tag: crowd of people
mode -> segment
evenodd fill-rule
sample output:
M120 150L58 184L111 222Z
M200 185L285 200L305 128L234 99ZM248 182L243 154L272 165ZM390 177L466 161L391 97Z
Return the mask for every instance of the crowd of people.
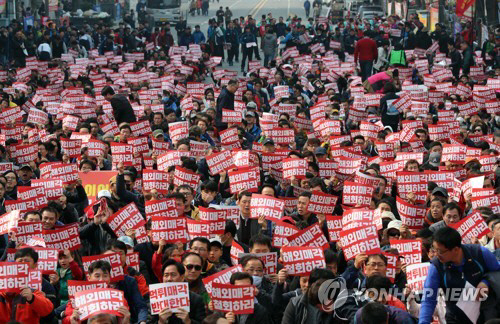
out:
M116 29L100 25L75 28L71 24L23 27L18 20L0 29L0 116L0 258L0 285L16 282L5 270L10 263L38 271L42 258L47 265L45 248L57 250L57 263L52 271L44 271L40 287L29 283L0 291L0 323L232 323L244 324L363 323L498 323L498 278L500 254L499 150L500 140L500 28L494 25L481 45L468 22L454 39L442 23L430 34L416 14L406 21L394 16L361 21L355 17L335 22L329 17L276 19L267 13L259 22L251 16L234 19L229 9L220 7L205 33L196 25L193 34L186 21L154 27L144 20L135 28L122 21ZM123 293L124 303L87 315L75 302L74 282L102 284ZM212 283L256 287L250 310L244 314L226 305L221 309ZM435 293L419 295L410 266L426 266L421 288L433 290L477 288L484 302L470 306ZM165 304L156 312L152 288L161 283L188 283L188 309ZM288 247L320 252L319 266L301 272L285 254ZM93 191L85 174L100 179L106 171L115 171ZM400 247L405 241L418 244L417 259L408 260L408 250ZM340 281L342 290L325 299L325 284ZM223 61L241 63L241 73L221 67ZM374 227L373 248L362 242ZM261 258L275 253L277 262L271 266ZM55 240L56 233L70 233L73 228L78 234ZM38 224L41 230L27 233L20 229ZM277 217L270 216L280 201L284 204ZM254 205L265 196L270 205ZM351 230L363 233L352 239Z

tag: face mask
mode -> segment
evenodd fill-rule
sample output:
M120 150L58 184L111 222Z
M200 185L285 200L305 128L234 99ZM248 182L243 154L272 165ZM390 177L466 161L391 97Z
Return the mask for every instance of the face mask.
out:
M253 284L257 287L260 287L262 282L262 277L258 276L252 276L253 280Z

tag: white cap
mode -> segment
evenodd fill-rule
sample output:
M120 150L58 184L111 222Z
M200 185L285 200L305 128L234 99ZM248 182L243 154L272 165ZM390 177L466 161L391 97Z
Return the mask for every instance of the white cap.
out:
M391 221L397 220L396 219L396 218L394 214L392 212L388 211L384 211L381 215L381 217L382 219L387 218L391 219Z
M398 220L392 220L388 225L387 229L395 229L400 230L401 224L402 226L402 221Z
M110 199L112 198L111 194L109 190L103 190L99 191L99 192L97 196L97 199L99 199L103 197L106 197Z

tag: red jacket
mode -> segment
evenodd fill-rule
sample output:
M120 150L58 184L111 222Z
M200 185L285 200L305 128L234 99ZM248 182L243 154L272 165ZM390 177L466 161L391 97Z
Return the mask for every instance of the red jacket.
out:
M39 323L41 317L45 317L51 313L54 307L51 301L45 297L43 293L37 290L33 291L33 298L31 302L29 302L18 294L12 298L7 296L6 292L0 292L0 323L6 323L12 320L22 323ZM12 315L13 305L15 309L14 313Z
M378 52L376 43L373 39L366 37L358 41L357 42L355 48L354 54L355 62L357 63L359 58L359 61L373 61L377 60L378 56Z

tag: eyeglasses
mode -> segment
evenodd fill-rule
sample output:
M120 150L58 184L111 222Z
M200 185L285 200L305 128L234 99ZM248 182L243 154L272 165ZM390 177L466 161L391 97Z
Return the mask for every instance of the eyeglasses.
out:
M400 233L398 232L388 232L388 236L395 237L399 237L400 235Z
M438 249L434 249L434 252L438 254L439 255L444 255L446 253L450 251L451 250L448 250L442 251Z
M200 271L202 270L202 266L201 265L197 265L187 264L189 265L185 265L185 268L190 271L194 269L196 271Z
M381 268L385 267L385 263L378 263L372 262L374 263L367 263L366 266L368 266L372 268Z
M475 129L474 131L475 133L482 132L482 129L478 128L480 129Z

